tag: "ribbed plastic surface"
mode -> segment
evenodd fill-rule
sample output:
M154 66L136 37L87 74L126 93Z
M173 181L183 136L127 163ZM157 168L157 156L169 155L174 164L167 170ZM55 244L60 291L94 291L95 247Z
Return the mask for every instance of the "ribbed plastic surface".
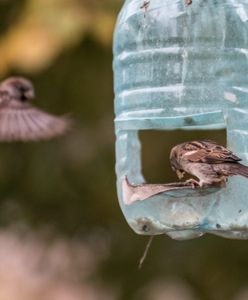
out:
M117 22L114 39L114 70L115 92L116 164L118 195L121 208L130 226L139 234L157 234L166 233L174 239L185 239L197 237L207 232L230 238L248 238L248 180L240 177L231 178L226 187L213 194L193 197L184 197L185 193L176 197L161 194L128 206L124 204L121 184L123 176L127 176L130 182L138 184L144 182L141 170L141 158L138 131L149 129L208 129L227 128L227 146L248 163L248 0L195 0L192 5L186 7L183 0L150 0L147 10L141 8L144 0L126 0Z

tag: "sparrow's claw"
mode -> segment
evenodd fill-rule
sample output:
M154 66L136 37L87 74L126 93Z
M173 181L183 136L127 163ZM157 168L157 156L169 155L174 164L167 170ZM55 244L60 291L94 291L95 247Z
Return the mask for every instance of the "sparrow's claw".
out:
M200 186L198 181L194 179L188 179L187 181L186 179L186 184L190 184L193 189Z

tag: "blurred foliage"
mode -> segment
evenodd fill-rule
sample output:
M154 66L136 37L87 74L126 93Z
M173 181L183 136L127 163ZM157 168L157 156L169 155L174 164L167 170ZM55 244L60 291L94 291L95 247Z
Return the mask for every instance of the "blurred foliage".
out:
M113 109L112 54L111 46L114 23L122 1L115 0L0 0L0 78L15 74L28 76L36 86L37 105L47 111L58 114L71 113L75 121L75 128L66 136L50 142L1 144L0 155L0 257L5 263L0 271L1 280L0 299L40 300L116 299L125 300L202 300L244 300L248 298L247 270L248 258L248 244L244 241L234 241L208 236L192 241L178 242L162 236L155 239L142 270L138 271L138 263L148 238L135 235L126 224L119 207L116 196L114 166L115 162L114 148ZM142 132L144 173L149 181L159 181L172 180L174 175L166 162L171 145L187 138L208 137L210 133L191 132L185 133L172 131L166 134L159 132ZM224 132L216 132L212 138L224 143Z
M112 32L115 20L116 11L119 6L118 1L76 0L36 0L16 1L3 1L2 5L7 6L7 14L1 13L6 22L1 26L0 53L1 58L0 65L0 73L4 73L12 68L16 68L21 71L34 72L38 72L49 65L63 50L76 45L82 40L82 38L89 34L104 45L110 46L111 42Z

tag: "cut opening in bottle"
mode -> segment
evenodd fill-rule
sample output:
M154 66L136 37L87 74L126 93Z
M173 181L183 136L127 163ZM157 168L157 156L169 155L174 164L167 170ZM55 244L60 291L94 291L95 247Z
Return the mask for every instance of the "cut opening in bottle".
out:
M176 145L185 142L195 140L212 140L216 142L221 145L226 146L226 129L220 130L175 130L171 131L165 130L143 130L139 131L139 138L141 142L142 172L145 179L147 183L162 183L177 182L178 180L176 174L172 171L169 158L171 149ZM187 179L191 177L185 177Z

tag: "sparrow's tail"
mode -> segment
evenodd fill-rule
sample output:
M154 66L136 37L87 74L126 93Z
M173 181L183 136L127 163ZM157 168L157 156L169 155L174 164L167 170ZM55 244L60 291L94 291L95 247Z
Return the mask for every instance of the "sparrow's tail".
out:
M233 164L232 168L232 172L236 175L242 175L240 176L248 177L248 167L243 165L239 163L235 164Z

